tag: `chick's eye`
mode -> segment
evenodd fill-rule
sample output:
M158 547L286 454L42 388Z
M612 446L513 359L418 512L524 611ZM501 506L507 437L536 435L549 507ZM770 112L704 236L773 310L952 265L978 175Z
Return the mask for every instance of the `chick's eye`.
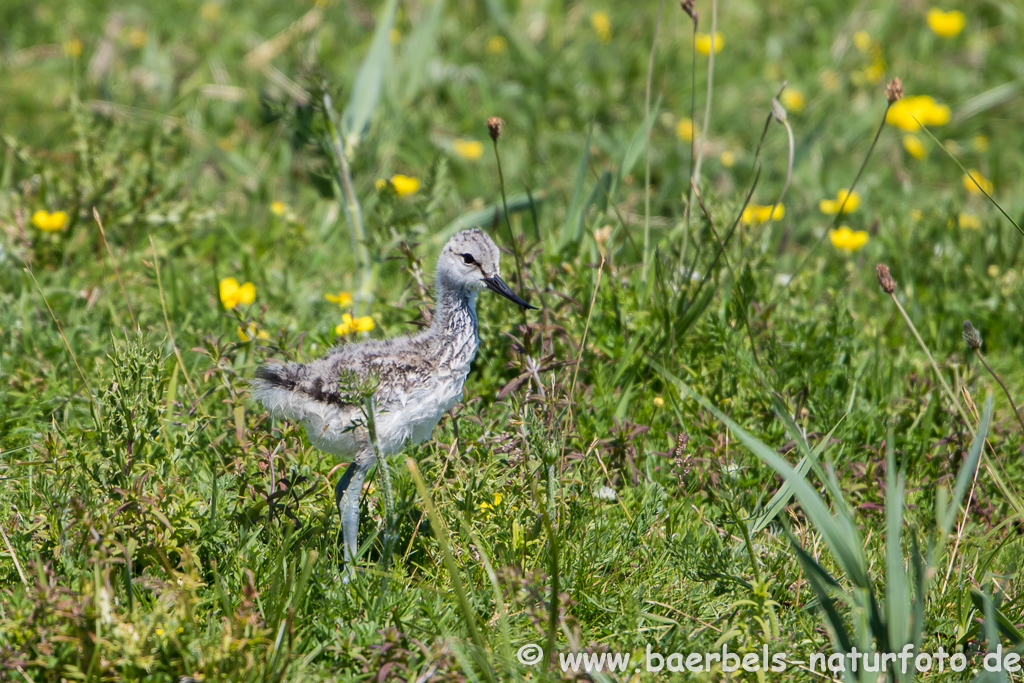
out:
M462 255L465 264L475 264L476 262L473 256L467 252Z

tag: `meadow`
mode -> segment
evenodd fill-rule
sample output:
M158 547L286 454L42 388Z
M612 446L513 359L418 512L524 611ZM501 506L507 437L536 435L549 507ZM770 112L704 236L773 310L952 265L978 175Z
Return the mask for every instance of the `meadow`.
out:
M1011 0L972 3L704 0L695 3L538 0L354 0L138 3L101 0L12 1L0 5L0 623L0 681L275 681L1022 680L1019 670L985 671L985 654L1024 655L1024 415L1024 307L1022 114L1024 10ZM334 489L346 463L315 448L296 424L270 418L249 396L249 381L265 359L311 360L340 342L410 333L430 318L433 263L446 238L464 227L483 227L503 249L503 278L539 311L522 311L486 291L479 296L480 347L461 402L426 441L389 460L390 485L375 476L363 490L360 570L347 582ZM852 671L850 653L898 653L962 655L964 670ZM651 669L648 653L713 653L787 653L785 671L730 671L725 660L688 670L679 656ZM565 670L567 653L631 655L623 671ZM846 663L845 670L811 671L815 652Z

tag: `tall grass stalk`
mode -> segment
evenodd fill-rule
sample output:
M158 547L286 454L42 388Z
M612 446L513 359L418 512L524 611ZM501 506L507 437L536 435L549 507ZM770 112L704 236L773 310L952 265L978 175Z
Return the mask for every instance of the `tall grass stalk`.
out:
M656 53L656 47L662 19L665 0L659 0L657 16L649 56L646 81L645 98L645 193L643 261L642 266L642 278L645 283L648 276L650 261L650 215L651 193L651 170L650 153L651 131L650 106L654 65Z
M496 129L492 128L491 134L496 163L505 219L509 234L516 266L517 275L520 286L525 287L525 282L523 278L522 263L519 247L519 241L514 232L508 205L501 160L498 143L501 125L499 122ZM520 309L520 311L525 317L525 309Z
M321 95L321 112L328 130L329 144L325 145L331 152L332 166L335 176L335 180L343 195L342 204L350 230L352 244L360 269L360 284L355 297L355 315L362 315L373 301L373 290L376 278L365 236L361 208L355 191L350 169L342 140L335 124L333 104L330 96L325 90Z
M700 142L697 146L697 153L695 165L693 172L693 182L699 186L700 182L702 164L704 153L704 141L710 123L712 103L715 54L715 33L717 29L717 0L712 0L712 16L710 32L711 38L711 45L708 57L707 80L705 108L702 125L699 131L700 135Z
M441 551L443 561L453 585L462 615L474 647L470 650L474 659L487 681L493 683L495 679L492 667L486 658L488 647L477 625L475 611L470 602L457 565L451 552L445 527L416 463L411 457L406 457L406 463L418 492L423 500L424 507L430 520L432 529Z

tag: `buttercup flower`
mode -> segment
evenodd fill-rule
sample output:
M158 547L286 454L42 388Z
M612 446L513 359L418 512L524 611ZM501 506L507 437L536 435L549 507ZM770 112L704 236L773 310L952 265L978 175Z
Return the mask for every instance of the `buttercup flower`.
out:
M379 179L376 182L376 189L381 190L388 184L393 186L398 196L401 197L414 193L419 189L420 183L419 179L401 174L395 174L389 180Z
M200 10L200 14L202 19L209 22L214 22L220 19L221 15L221 9L220 5L214 2L208 2L203 4Z
M604 11L595 11L591 16L591 24L602 43L606 43L610 41L612 32L610 17L608 13Z
M281 216L287 211L287 205L283 202L278 200L274 201L270 204L270 209L271 213L277 216Z
M267 331L258 329L255 322L250 322L244 330L241 326L237 326L237 332L239 337L242 342L246 342L256 339L269 339L269 335Z
M871 39L869 33L866 31L861 30L854 34L853 39L855 45L861 52L867 52L871 46Z
M902 143L905 150L912 156L918 159L922 159L926 154L926 150L920 139L915 135L908 134L903 136Z
M785 107L788 112L799 112L805 107L805 97L803 93L796 89L785 89L781 95L780 100L781 104Z
M905 131L915 132L920 128L920 124L931 126L940 126L948 123L951 115L950 108L946 105L937 104L931 96L921 95L910 97L906 97L893 103L889 109L886 120L889 123Z
M736 157L734 152L730 150L725 150L720 155L719 159L723 166L727 168L731 167L735 164Z
M233 277L227 277L220 280L219 287L219 295L222 303L226 309L233 309L240 304L249 304L254 300L256 291L253 282L247 282L240 285L237 279Z
M325 294L325 298L329 301L337 303L343 308L350 306L353 302L353 298L350 292L344 291L340 291L336 294Z
M930 8L927 14L927 22L932 31L940 37L953 37L959 34L963 30L965 23L965 15L962 11L952 10L947 12L937 8Z
M493 55L502 53L507 50L507 41L503 36L497 35L489 38L485 45L485 51L489 54Z
M712 49L712 45L716 55L722 50L724 43L724 35L721 31L716 31L713 40L711 35L703 33L697 33L694 39L697 52L705 56L710 56Z
M76 38L71 38L63 44L65 55L75 58L80 57L83 52L83 44L81 40Z
M860 201L860 194L856 192L851 193L845 188L839 190L835 200L827 199L819 201L819 207L822 212L829 215L834 215L842 209L844 214L852 213L858 208Z
M980 152L984 152L988 150L989 146L989 140L987 136L979 134L975 136L972 140L972 145L975 151Z
M48 232L56 232L64 229L68 222L68 216L66 212L62 211L58 211L51 213L44 210L39 210L33 213L31 221L34 226L41 230Z
M366 316L354 317L348 313L342 315L342 323L336 326L335 331L336 335L343 336L355 332L361 332L373 330L375 326L372 316Z
M490 510L494 510L503 501L503 497L500 492L495 492L493 496L493 504L485 501L480 503L477 508L482 511Z
M664 405L664 401L662 397L658 396L657 396L653 398L653 403L655 407L661 407Z
M146 43L148 39L148 35L146 31L139 28L135 28L130 31L128 37L128 41L131 46L137 49L142 48Z
M484 150L483 144L479 140L457 139L453 143L453 148L456 154L461 157L468 160L476 160L482 157Z
M981 223L979 217L973 214L961 212L958 216L958 224L961 229L972 229L976 230L981 228Z
M846 226L841 226L837 229L833 230L829 230L828 235L830 241L835 247L848 253L851 253L860 249L868 242L869 236L867 232L859 230L855 231Z
M676 131L679 139L688 142L694 140L696 129L694 122L689 117L684 117L679 120Z
M741 216L741 220L745 223L750 224L756 222L760 223L772 220L779 220L783 217L785 212L783 204L779 204L772 212L772 205L761 205L751 204L746 207Z
M962 178L963 187L971 194L982 194L983 192L988 195L992 194L994 188L992 182L986 178L976 169L970 169Z

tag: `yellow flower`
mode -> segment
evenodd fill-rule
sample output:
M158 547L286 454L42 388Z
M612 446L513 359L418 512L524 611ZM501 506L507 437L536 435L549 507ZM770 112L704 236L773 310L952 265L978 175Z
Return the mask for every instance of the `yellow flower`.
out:
M200 12L202 19L209 22L214 22L220 19L221 13L221 6L214 2L206 2L201 7Z
M694 123L689 117L685 117L680 119L677 125L677 137L681 140L689 142L694 139L696 132L696 128Z
M249 322L246 329L244 329L240 326L237 327L237 332L239 337L242 342L246 342L255 339L269 339L269 334L264 330L259 330L254 322Z
M155 630L155 634L159 636L163 635L164 631L162 628L158 628L156 629Z
M655 407L661 407L664 405L664 401L662 397L658 396L657 396L653 398L653 403Z
M980 194L983 192L988 195L992 194L994 188L992 182L986 178L976 169L970 169L962 178L962 182L966 190L971 194Z
M374 322L371 316L366 316L354 317L347 313L342 315L342 323L336 326L335 331L336 335L343 336L355 332L363 332L372 330L375 326Z
M988 150L989 146L989 140L987 136L979 134L975 136L972 140L972 145L975 151L980 152L984 152Z
M792 112L799 112L805 107L805 96L801 91L794 89L787 89L781 94L780 101L787 111Z
M481 158L484 152L484 147L483 143L477 140L461 139L456 139L453 143L453 148L456 154L461 157L468 160L476 160Z
M239 304L249 304L254 300L256 291L253 282L247 282L240 285L237 279L231 277L227 277L220 280L219 287L219 297L226 310L236 308Z
M839 74L832 70L825 69L821 72L819 77L823 87L828 91L833 93L838 92L841 86L841 80Z
M38 210L32 214L32 224L39 229L48 232L56 232L64 229L68 222L68 216L66 212L62 211L58 211L51 213L44 210Z
M488 39L485 45L485 49L488 54L494 55L502 53L507 50L507 41L505 37L496 34Z
M376 182L376 188L381 191L386 185L390 184L395 190L398 196L401 197L414 193L419 189L420 183L419 179L401 174L395 174L389 180L379 179Z
M598 37L602 43L608 43L611 39L612 32L610 16L606 11L594 11L591 16L591 24Z
M963 30L965 23L965 16L963 12L955 10L946 12L936 8L930 8L927 14L927 21L929 26L934 33L941 37L953 37L959 34Z
M995 278L999 276L1000 271L999 266L995 264L992 264L988 267L987 272L989 276Z
M287 209L287 205L281 201L277 200L270 203L270 209L271 213L277 216L281 216L285 213Z
M727 168L731 167L734 165L736 158L734 152L730 150L726 150L721 153L719 159L723 166Z
M859 230L855 231L846 226L841 226L837 229L828 231L828 237L834 246L848 253L851 253L860 249L868 242L869 236L867 232Z
M760 223L770 220L779 220L783 217L785 212L783 204L779 204L772 212L772 205L761 205L751 204L746 207L742 213L741 220L745 223L750 224L756 222Z
M344 291L340 291L336 294L325 294L325 298L329 301L337 303L343 308L350 306L353 302L353 298L350 292Z
M721 51L724 45L724 34L716 30L713 41L710 34L701 33L697 33L694 39L697 52L708 57L711 53L713 44L714 53L717 54Z
M958 216L958 224L961 229L980 229L981 225L979 217L975 215L962 212Z
M80 57L83 52L83 44L81 40L76 38L72 38L65 42L63 47L66 55L75 58Z
M493 504L485 501L480 503L477 508L482 511L490 510L494 510L504 500L500 492L495 492L493 496Z
M869 33L866 31L861 30L854 34L853 39L855 45L861 52L867 52L871 45L871 39Z
M924 158L926 154L926 150L920 139L914 135L908 134L903 136L902 143L905 150L912 156L918 159Z
M951 113L950 108L946 105L937 104L931 96L921 95L901 99L892 104L887 115L887 122L905 131L915 131L920 128L919 124L931 126L941 126L949 122Z
M392 45L397 44L401 38L401 34L400 30L396 28L392 28L389 33L389 38Z
M920 221L923 217L923 212L918 209L911 209L910 214L911 220L915 221Z
M864 78L871 84L877 84L885 77L886 63L881 60L877 60L864 70Z
M819 207L822 212L829 215L834 215L842 209L843 214L853 213L859 207L860 199L859 193L855 192L851 193L845 188L839 190L835 200L827 199L819 201Z
M128 41L131 46L137 49L142 48L147 43L148 36L146 30L135 28L129 32Z

